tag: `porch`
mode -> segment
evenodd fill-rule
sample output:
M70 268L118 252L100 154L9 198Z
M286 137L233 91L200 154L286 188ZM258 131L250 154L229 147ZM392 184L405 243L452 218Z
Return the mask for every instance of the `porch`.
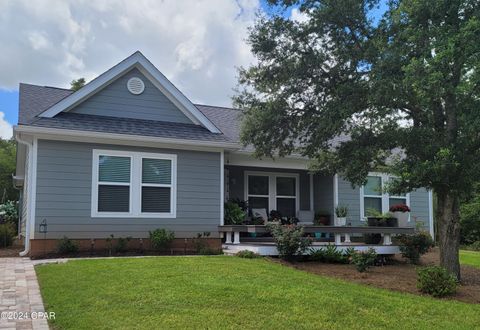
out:
M353 248L357 251L364 251L373 248L379 254L396 254L400 252L398 246L393 243L392 236L399 234L414 234L415 228L384 227L344 226L325 226L305 225L304 228L305 235L312 237L313 242L311 248L314 250L320 249L328 245L334 244L340 251L349 248ZM248 250L263 255L271 256L279 255L272 237L248 237L251 235L264 235L268 234L267 226L261 225L226 225L219 226L218 230L224 238L224 243L222 244L223 252L231 255L243 250ZM381 242L377 244L366 244L364 238L364 234L380 234L382 238ZM319 233L328 234L326 238L313 238Z

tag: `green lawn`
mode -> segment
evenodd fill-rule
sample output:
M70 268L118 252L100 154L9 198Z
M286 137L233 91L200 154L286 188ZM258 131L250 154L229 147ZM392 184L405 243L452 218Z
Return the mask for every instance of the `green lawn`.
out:
M426 328L474 328L480 326L480 305L473 305L452 301L443 301L373 288L315 275L260 259L254 260L220 256L208 257L178 257L132 258L69 261L65 264L51 264L36 267L42 293L47 310L56 312L55 327L67 329L105 329L202 328L298 328L327 328L332 329L359 328Z
M460 252L460 260L461 264L464 264L479 268L480 268L480 252L476 251L472 251L462 250Z

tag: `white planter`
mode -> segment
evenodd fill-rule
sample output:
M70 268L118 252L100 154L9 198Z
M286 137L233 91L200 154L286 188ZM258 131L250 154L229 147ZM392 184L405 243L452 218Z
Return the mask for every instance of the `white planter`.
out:
M335 225L338 226L346 226L346 217L337 217L335 220Z
M410 225L409 221L408 223L409 216L409 212L401 212L397 211L392 214L398 219L398 223L399 227L409 227Z

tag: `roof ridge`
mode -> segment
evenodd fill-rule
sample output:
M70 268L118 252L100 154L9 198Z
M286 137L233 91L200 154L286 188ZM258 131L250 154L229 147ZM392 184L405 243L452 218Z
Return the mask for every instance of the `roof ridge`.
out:
M233 110L242 112L243 110L236 108L221 106L211 105L195 103L194 105L197 106L210 107L215 108L219 108Z
M72 89L64 88L53 86L40 85L36 84L26 83L21 82L20 85L25 85L39 87L46 88L57 89L61 90L75 92Z

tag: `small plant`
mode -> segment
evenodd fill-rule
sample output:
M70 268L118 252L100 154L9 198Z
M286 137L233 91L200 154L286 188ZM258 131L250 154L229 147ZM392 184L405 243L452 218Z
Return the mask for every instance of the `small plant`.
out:
M107 238L105 239L108 253L109 256L111 256L113 251L113 245L114 235L112 234Z
M223 254L223 251L219 249L215 249L209 246L208 242L207 242L206 238L210 237L211 233L209 232L205 232L201 233L197 233L197 237L193 239L193 245L195 250L197 254L202 255L216 255Z
M258 254L252 251L247 250L243 250L236 253L236 255L237 257L251 259L260 258L262 257Z
M326 211L322 210L315 213L314 222L315 225L329 225L330 223L330 213Z
M123 253L127 251L128 249L128 243L130 242L131 238L130 236L125 238L120 237L118 238L114 247L114 251L117 253Z
M60 240L58 241L57 250L59 254L66 255L71 254L75 254L78 252L79 248L78 244L73 241L66 236L65 236Z
M246 213L237 203L230 201L224 204L224 216L225 224L230 225L236 225L241 224L245 221Z
M150 231L149 234L151 245L155 250L160 251L165 251L171 244L175 238L175 236L173 232L169 230L163 229L155 229L154 231Z
M283 259L290 260L298 255L302 255L310 246L312 242L310 238L303 237L304 233L303 227L299 226L289 225L272 224L268 224L267 227L272 235L276 245L279 255Z
M354 248L349 248L343 251L339 250L335 245L327 245L325 248L321 248L316 250L310 249L309 260L328 263L338 263L345 264L349 263L350 258L352 253L354 253Z
M404 204L395 204L397 205L392 205L389 209L390 212L401 212L403 213L410 212L410 209L408 205Z
M10 246L13 244L13 240L16 232L14 228L13 229L13 224L9 223L3 223L5 224L0 224L0 248L5 248Z
M371 248L366 251L360 251L356 252L351 255L351 260L352 264L354 264L358 272L364 272L369 268L375 264L375 261L377 257L377 254L374 249Z
M18 202L16 201L8 201L3 204L0 204L0 220L3 220L5 222L12 224L15 231L18 225L18 221L19 217L18 212Z
M414 264L419 264L420 256L428 252L430 248L434 246L433 241L429 234L425 232L420 232L410 235L404 234L396 236L400 243L400 249L402 256L410 260L410 262Z
M417 270L418 279L417 282L417 288L422 292L431 295L435 297L442 297L456 293L457 282L454 276L448 273L448 272L445 268L437 266L431 266L429 267L424 267Z
M340 218L344 218L347 217L348 213L348 207L344 205L338 205L335 209L336 216Z

